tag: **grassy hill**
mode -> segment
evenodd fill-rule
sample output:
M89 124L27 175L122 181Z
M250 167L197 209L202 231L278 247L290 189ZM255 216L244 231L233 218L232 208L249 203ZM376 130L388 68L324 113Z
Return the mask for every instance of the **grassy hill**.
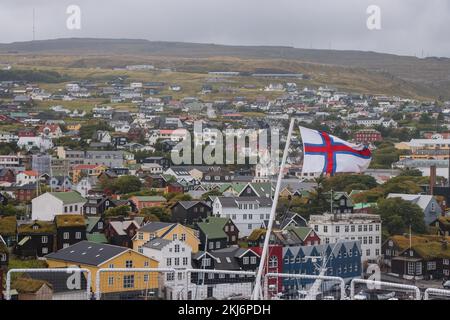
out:
M72 38L5 44L0 44L0 53L3 61L8 61L6 57L19 56L28 56L28 59L21 59L22 64L38 62L42 65L78 68L104 67L105 68L133 63L153 63L163 67L171 67L183 72L201 73L213 70L257 72L259 70L271 70L275 72L300 72L312 74L316 83L335 84L344 89L355 86L356 92L359 88L379 93L394 94L435 99L450 99L450 58L433 58L421 59L414 57L393 55L373 52L301 49L291 47L259 46L232 46L209 44L170 42L155 42L144 40L120 39L94 39ZM60 57L55 60L55 55Z

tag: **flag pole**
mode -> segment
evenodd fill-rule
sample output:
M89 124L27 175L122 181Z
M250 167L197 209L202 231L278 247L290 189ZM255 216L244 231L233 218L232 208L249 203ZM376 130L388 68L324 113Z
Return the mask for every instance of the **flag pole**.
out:
M265 236L263 250L261 255L260 260L258 271L256 278L255 285L252 295L252 299L257 301L260 296L261 292L261 283L265 262L267 256L271 232L273 227L273 223L275 219L277 205L281 187L281 183L283 176L284 169L286 162L287 158L293 130L295 121L295 118L291 118L290 124L285 147L281 164L280 168L272 206L271 210L270 217Z

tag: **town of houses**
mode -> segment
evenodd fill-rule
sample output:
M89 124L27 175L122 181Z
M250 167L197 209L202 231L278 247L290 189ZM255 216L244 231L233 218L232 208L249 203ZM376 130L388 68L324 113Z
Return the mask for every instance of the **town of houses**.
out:
M0 267L5 272L13 265L37 260L52 269L74 265L92 270L95 284L95 271L102 268L164 268L230 271L256 271L259 265L273 202L277 173L258 165L175 165L170 156L172 151L193 129L194 121L203 121L202 143L214 146L216 139L213 129L225 130L234 128L279 130L282 137L286 136L289 117L295 117L306 126L323 130L370 147L374 154L374 163L364 176L322 178L319 174L302 174L302 144L298 135L293 137L283 180L272 234L266 272L285 274L317 274L313 257L332 256L326 275L340 277L348 281L365 277L368 266L375 263L390 281L419 281L439 286L450 278L450 218L448 211L450 200L449 173L450 149L450 102L442 104L401 98L340 91L331 87L299 87L295 80L306 75L254 74L252 77L270 79L257 98L236 95L233 99L216 101L209 98L211 93L224 90L211 81L198 88L198 94L176 100L170 95L160 95L161 91L183 92L183 87L175 83L126 81L120 77L105 84L88 81L73 82L54 92L44 90L39 84L20 81L1 81L0 87ZM155 288L156 295L168 299L213 297L213 284L218 298L227 298L219 292L249 293L255 280L254 275L231 279L231 275L206 277L199 283L199 274L191 274L187 280L180 275L167 274ZM125 275L122 282L104 290L107 294L116 295L141 291L143 285ZM289 295L299 289L298 281L288 279L269 283L270 295ZM411 230L410 224L396 228L390 216L412 208L419 214ZM87 111L64 107L66 101L88 100L95 97L107 100ZM34 101L52 101L49 110L35 109ZM210 77L238 77L239 73L213 72ZM31 296L29 292L17 285L18 298ZM134 105L130 110L116 107L122 103ZM153 68L145 66L127 66L128 70ZM276 94L276 98L265 98L266 93ZM347 179L352 182L339 184L338 179ZM85 254L90 250L104 254ZM188 281L188 291L182 286ZM114 276L107 283L114 284Z

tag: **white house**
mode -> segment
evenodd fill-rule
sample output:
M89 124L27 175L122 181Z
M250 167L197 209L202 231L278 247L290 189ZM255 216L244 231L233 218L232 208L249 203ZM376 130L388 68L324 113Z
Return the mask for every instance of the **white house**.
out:
M239 230L240 232L240 236L245 237L249 236L254 229L261 228L270 217L270 213L272 205L272 199L264 197L216 197L213 202L212 207L214 216L230 218Z
M39 137L20 137L17 143L18 147L20 148L24 148L28 151L32 149L34 147L39 149L43 151L45 151L52 148L53 146L52 140L48 138L41 137L37 136Z
M19 172L16 176L16 183L18 186L22 186L31 183L36 183L39 175L37 171L31 170L27 170L29 171L23 171Z
M32 220L52 221L56 215L69 214L83 214L83 206L86 202L86 199L77 192L72 191L70 192L48 192L37 197L32 200Z
M173 300L177 300L185 289L186 283L190 283L190 279L186 279L190 274L182 271L182 270L191 268L191 258L192 250L190 246L179 240L168 240L161 238L154 238L137 249L138 251L146 256L159 261L159 268L172 268L176 270L180 269L180 272L170 273L165 273L161 279L160 284L161 289L165 286L165 290L160 290L160 292L166 292L166 299Z
M359 240L361 243L362 257L362 261L377 261L381 256L381 219L379 215L371 214L358 214L352 213L335 215L326 213L322 215L310 215L309 226L314 229L324 244L335 243L341 240Z

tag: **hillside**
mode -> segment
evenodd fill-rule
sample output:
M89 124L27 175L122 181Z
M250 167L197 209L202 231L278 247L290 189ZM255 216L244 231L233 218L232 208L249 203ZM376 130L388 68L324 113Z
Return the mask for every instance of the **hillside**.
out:
M352 74L352 69L363 69L369 72L365 76L376 80L391 81L402 91L413 91L419 96L434 98L450 99L450 58L433 58L421 59L413 57L371 52L301 49L290 47L252 46L233 46L206 44L171 42L155 42L144 40L116 39L77 39L60 39L29 42L20 42L8 44L0 44L0 53L5 55L18 54L83 56L78 61L72 61L72 67L89 67L94 55L123 56L133 57L134 61L147 61L149 56L155 59L159 58L174 65L179 68L196 66L200 70L210 69L209 64L213 63L222 70L235 70L235 65L226 61L264 60L276 70L283 71L296 71L304 69L313 69L318 65L322 65L322 70L326 70L323 65L345 69ZM204 66L204 61L208 61L208 68ZM283 62L277 65L274 61ZM256 69L248 68L250 72ZM289 64L296 70L290 69ZM219 59L225 63L218 63ZM124 62L130 60L123 58Z

